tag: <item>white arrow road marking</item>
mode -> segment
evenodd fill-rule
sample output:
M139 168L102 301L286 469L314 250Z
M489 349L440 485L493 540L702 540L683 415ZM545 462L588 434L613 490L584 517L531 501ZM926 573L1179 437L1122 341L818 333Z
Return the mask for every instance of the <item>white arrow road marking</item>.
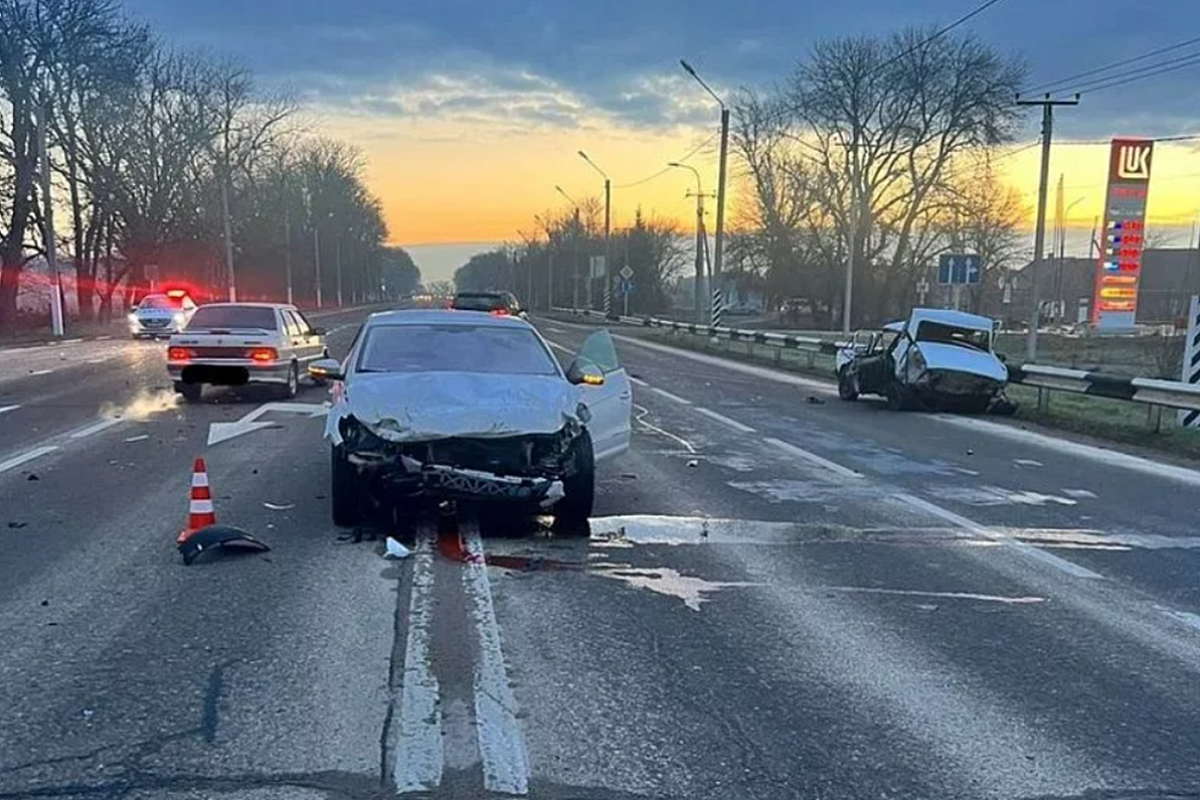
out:
M207 445L212 446L236 437L264 428L270 427L274 423L256 421L261 417L273 411L277 412L301 414L311 418L323 416L328 413L329 406L325 404L314 404L287 402L268 402L234 422L218 422L210 423Z
M476 523L468 522L460 527L466 550L471 556L463 571L464 586L480 649L474 682L476 726L484 776L484 786L487 791L511 795L526 795L528 791L529 768L526 750L517 717L517 705L507 677L480 534Z
M19 409L22 406L18 405L9 405L7 406L0 406L0 414L1 414Z
M425 792L438 788L443 769L443 746L439 700L439 683L431 668L430 655L430 640L433 609L432 595L433 569L432 531L422 530L418 536L414 557L403 674L399 702L399 731L393 772L398 793Z
M110 419L103 419L71 434L71 439L77 439L84 438L107 429L116 425L120 424L123 420L115 418Z

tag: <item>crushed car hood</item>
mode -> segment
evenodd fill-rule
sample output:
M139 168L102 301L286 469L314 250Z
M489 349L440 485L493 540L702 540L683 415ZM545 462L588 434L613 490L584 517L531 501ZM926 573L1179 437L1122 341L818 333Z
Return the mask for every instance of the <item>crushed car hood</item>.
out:
M924 358L928 369L932 370L955 371L979 376L1000 382L1007 382L1008 378L1007 368L994 353L987 352L962 346L932 342L917 342L917 347Z
M340 419L352 416L381 438L398 443L458 437L484 438L531 434L551 434L558 431L570 420L578 420L577 411L579 400L577 389L558 376L506 375L449 372L427 372L402 374L358 374L346 388L345 401L334 404L327 419L326 436L337 445L342 439L339 428Z

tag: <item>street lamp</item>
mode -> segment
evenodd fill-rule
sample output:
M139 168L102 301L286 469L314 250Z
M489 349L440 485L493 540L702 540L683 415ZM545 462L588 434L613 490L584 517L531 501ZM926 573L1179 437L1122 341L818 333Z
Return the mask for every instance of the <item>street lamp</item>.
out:
M578 203L557 184L554 189L572 205L574 216L574 272L572 292L572 311L577 310L579 305L580 257L580 213Z
M577 154L604 178L605 196L605 206L604 275L605 283L604 306L605 316L609 315L612 309L611 294L612 282L611 277L608 273L611 262L610 253L611 237L611 181L608 175L590 159L584 151L579 150ZM590 294L591 283L589 279L589 296Z
M705 284L704 231L704 212L703 203L704 197L700 173L695 167L677 162L670 162L667 166L691 171L695 177L697 189L696 194L697 201L696 220L696 248L694 293L695 317L697 324L703 324L706 315L704 298L708 295L708 288Z
M707 84L697 73L693 67L681 58L679 62L685 71L702 86L705 90L720 106L721 132L720 141L716 223L713 264L712 268L714 285L720 287L721 275L723 267L724 233L724 212L726 193L726 174L730 113L726 103Z

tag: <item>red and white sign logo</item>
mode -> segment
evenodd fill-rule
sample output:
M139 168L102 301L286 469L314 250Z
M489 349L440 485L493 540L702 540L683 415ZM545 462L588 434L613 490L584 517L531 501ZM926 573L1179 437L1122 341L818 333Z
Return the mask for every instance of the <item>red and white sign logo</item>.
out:
M1130 181L1145 182L1149 181L1150 175L1153 145L1153 141L1137 140L1120 140L1114 139L1111 146L1110 163L1110 179L1116 181Z

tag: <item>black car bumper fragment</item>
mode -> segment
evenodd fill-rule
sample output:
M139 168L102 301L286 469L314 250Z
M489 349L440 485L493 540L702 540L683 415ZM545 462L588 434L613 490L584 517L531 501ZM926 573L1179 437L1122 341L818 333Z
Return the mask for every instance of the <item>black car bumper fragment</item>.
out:
M491 501L537 505L553 503L563 496L561 478L548 476L506 476L479 470L433 464L425 464L408 456L393 458L372 454L350 453L349 460L366 480L371 488L389 495L445 500Z

